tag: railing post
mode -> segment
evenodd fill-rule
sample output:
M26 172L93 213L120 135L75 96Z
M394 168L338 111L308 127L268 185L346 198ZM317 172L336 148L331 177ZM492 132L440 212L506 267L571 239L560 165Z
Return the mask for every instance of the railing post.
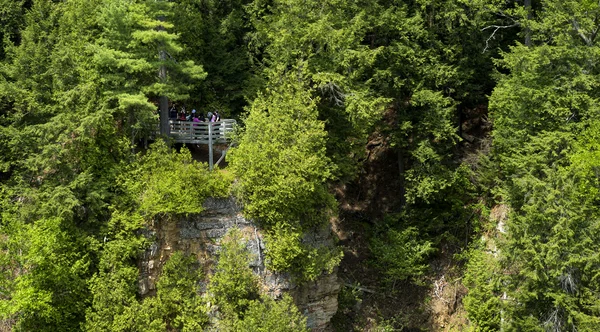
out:
M213 148L212 129L212 123L210 122L208 122L208 132L209 140L208 138L209 152L209 168L211 172L213 169Z

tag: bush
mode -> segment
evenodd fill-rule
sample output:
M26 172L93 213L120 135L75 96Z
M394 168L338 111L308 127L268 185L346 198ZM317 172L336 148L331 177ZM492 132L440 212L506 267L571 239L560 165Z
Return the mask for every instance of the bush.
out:
M160 314L163 318L169 329L175 329L179 331L195 331L199 330L208 322L203 303L198 286L200 280L202 280L202 274L197 265L195 257L191 256L186 256L180 252L175 252L164 265L161 275L157 283L157 294L156 299Z
M249 306L244 318L235 322L230 330L243 332L247 331L264 332L307 332L306 319L299 311L289 295L284 295L283 299L276 301L268 296L263 296L260 300L252 301Z
M470 290L463 300L464 305L470 320L475 326L475 331L496 331L500 330L500 318L501 306L499 280L497 276L500 272L499 263L490 255L482 251L477 249L470 252L463 283Z
M269 232L267 232L265 241L267 246L266 255L268 268L277 271L292 271L299 280L314 280L325 271L327 273L331 273L336 266L338 266L343 256L343 251L339 248L327 246L315 247L302 243L302 232L288 225L277 225Z
M258 283L256 278L249 266L250 256L242 237L241 231L236 228L232 228L223 239L221 243L222 247L219 254L219 258L215 274L210 278L209 291L214 296L216 303L226 315L234 315L242 317L247 309L251 302L259 297L258 290Z
M209 282L209 289L222 314L221 318L216 328L222 331L231 331L300 332L306 331L306 320L300 313L289 296L285 295L282 300L276 301L265 294L260 294L258 280L249 267L250 255L243 240L241 231L236 228L232 228L221 242L222 246L216 271Z
M160 140L153 144L146 155L139 156L129 169L122 181L133 202L138 202L140 213L147 217L151 217L160 214L192 214L202 212L202 202L209 197L224 197L228 195L230 186L233 181L232 176L224 172L210 172L206 165L193 160L189 151L185 148L179 153L169 150L164 141Z
M322 222L323 210L332 202L324 182L332 177L333 165L326 154L326 135L323 122L317 119L317 99L313 98L309 90L293 76L285 78L285 82L264 95L260 95L251 106L245 129L241 137L239 147L233 149L229 155L230 166L239 178L238 193L244 202L245 212L250 218L254 218L270 226L285 222L291 225L299 223L309 224L313 221Z
M371 250L375 258L374 262L376 266L385 276L385 280L391 283L410 279L415 282L418 282L420 277L428 270L427 260L427 256L436 250L432 246L431 242L418 239L419 233L416 227L410 227L400 231L392 229L388 230L382 238L373 238L371 242Z
M325 224L336 205L335 199L327 190L326 181L333 177L334 166L326 154L326 134L323 121L318 120L317 99L313 96L310 89L294 74L287 73L281 80L277 78L279 85L272 87L254 100L250 108L245 130L241 135L240 144L228 154L230 165L239 181L236 185L236 194L243 201L245 216L259 221L268 234L267 251L270 267L278 271L292 271L304 278L312 279L339 262L339 255L320 255L329 251L309 247L301 242L304 233L315 227Z

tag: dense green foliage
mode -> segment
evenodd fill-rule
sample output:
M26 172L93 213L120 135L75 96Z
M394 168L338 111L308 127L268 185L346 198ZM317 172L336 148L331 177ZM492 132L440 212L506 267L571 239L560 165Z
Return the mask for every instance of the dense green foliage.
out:
M180 253L173 254L163 268L157 285L156 296L140 301L137 295L138 268L135 262L147 247L149 240L139 232L148 221L159 218L168 220L174 216L198 213L202 208L202 201L213 195L226 197L231 180L221 174L209 173L207 167L192 160L190 153L186 150L180 153L170 152L164 143L157 141L145 155L138 155L134 162L123 168L123 172L116 180L121 194L112 209L112 214L103 231L104 239L99 252L98 272L90 279L89 285L92 295L92 305L86 312L85 329L97 331L143 330L160 331L171 329L183 331L196 331L207 323L205 307L197 284L203 279L198 266L192 257L185 257ZM181 181L197 180L200 185L195 187L185 186Z
M316 101L312 99L310 94L300 82L303 78L292 74L288 74L283 77L280 85L268 88L267 95L257 97L251 106L249 115L245 122L246 127L240 142L240 147L232 151L231 162L232 169L240 178L240 194L246 203L245 210L250 217L259 219L267 225L274 225L286 222L299 227L301 222L310 225L318 223L323 210L331 205L331 195L327 192L326 181L332 177L333 166L326 154L324 123L317 119Z
M479 249L470 253L470 258L466 268L464 284L470 289L468 295L464 300L464 305L472 322L474 322L474 329L478 331L496 331L500 329L501 317L501 301L502 295L500 291L500 285L501 281L498 277L500 270L497 260L489 252Z
M300 243L304 232L322 227L335 204L333 197L327 190L326 181L331 178L334 167L326 154L324 123L316 117L316 104L302 83L303 77L296 77L292 74L285 74L279 86L269 87L266 95L261 95L252 103L244 132L239 147L232 152L231 167L240 180L237 190L244 203L244 208L248 217L257 218L269 233L267 238L268 246L267 256L271 267L276 270L293 270L306 279L315 279L324 270L331 271L338 263L341 256L334 251L333 255L328 248L312 248Z
M250 255L243 240L241 231L236 228L232 228L221 242L221 249L219 253L219 259L215 274L211 277L208 290L223 316L217 328L224 331L280 331L301 332L306 331L306 318L301 315L289 295L285 295L281 301L274 301L269 295L263 294L259 291L259 280L249 267Z
M128 197L139 205L139 212L148 219L160 214L174 216L184 214L196 214L202 212L202 206L198 203L209 197L227 197L229 193L229 188L233 179L228 174L220 172L210 173L205 170L199 171L200 164L192 159L190 152L186 149L179 153L170 153L164 142L160 141L153 145L147 154L140 157L138 162L133 163L126 169L127 175L122 180Z
M424 274L428 267L426 263L426 258L434 250L430 241L423 241L418 239L419 233L417 229L413 227L409 227L400 232L392 229L387 231L385 235L372 239L372 250L378 267L386 277L386 281L392 284L399 280L402 281L409 279L416 281Z
M196 257L174 252L163 268L154 294L142 298L138 291L139 259L153 239L144 231L152 224L200 214L207 197L236 195L247 218L254 220L264 236L267 268L292 275L295 282L313 281L339 267L343 249L323 241L333 220L337 230L354 236L345 223L361 224L360 240L366 257L374 275L370 287L382 290L416 284L425 289L430 281L430 259L445 259L457 252L464 261L462 284L470 290L463 300L472 331L595 331L600 324L599 278L600 253L600 100L597 34L600 29L600 5L597 1L521 0L374 0L370 1L312 0L0 0L0 327L20 331L193 331L209 328L236 331L304 331L306 323L288 296L276 301L261 292L240 230L224 237L214 275L205 277ZM163 98L203 113L219 109L224 117L237 118L240 129L228 157L228 169L211 172L186 148L160 140L147 147L160 118L156 106ZM486 219L493 206L507 210L506 217ZM356 190L357 203L348 197ZM379 164L368 164L383 155Z
M497 63L506 73L499 76L497 85L489 101L494 119L494 151L503 185L499 192L511 210L508 226L508 238L501 245L500 267L507 276L501 279L500 275L488 275L485 280L471 279L473 293L467 299L474 321L483 330L499 326L498 309L502 312L502 327L511 330L594 331L599 325L598 299L595 295L598 291L597 274L599 242L598 187L598 174L589 173L593 168L597 171L596 144L600 138L597 131L598 101L597 87L598 67L595 60L598 49L594 39L600 7L597 3L565 1L544 1L533 7L534 15L522 15L515 18L528 27L529 45L515 44ZM506 292L506 300L499 304L496 299L500 292ZM495 286L484 292L486 282Z
M221 243L222 246L219 257L219 262L215 273L211 279L210 291L214 297L216 302L226 314L233 315L242 316L247 309L250 303L258 298L258 284L256 278L248 266L249 260L249 254L241 237L241 232L237 229L233 229Z

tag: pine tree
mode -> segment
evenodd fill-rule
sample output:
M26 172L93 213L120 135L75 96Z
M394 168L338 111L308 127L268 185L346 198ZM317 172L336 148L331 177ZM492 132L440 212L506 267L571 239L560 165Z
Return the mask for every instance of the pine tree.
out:
M168 23L157 20L160 15L167 16L169 5L149 2L75 0L60 2L37 0L25 16L25 25L18 44L8 45L5 62L1 65L0 96L3 113L0 133L1 169L4 184L11 188L11 195L5 199L19 201L18 208L3 217L2 238L11 248L8 260L16 263L13 269L22 272L12 275L6 284L11 293L1 299L2 316L16 320L15 327L27 330L76 330L85 319L86 309L92 302L92 293L87 284L97 264L98 232L111 217L110 205L118 199L114 192L116 176L122 168L122 162L130 158L131 139L136 137L141 129L151 127L155 119L153 106L148 99L162 94L178 98L185 98L184 78L195 80L205 77L201 68L182 59L165 61L158 59L159 46L173 54L178 51L174 35L156 29L159 25L169 29ZM173 74L163 83L157 79L158 69L162 64Z
M340 259L339 251L326 248L308 248L301 243L302 233L310 229L322 227L332 209L334 202L325 185L325 181L332 177L334 167L326 154L324 123L316 118L316 101L305 84L305 77L292 71L281 75L281 83L270 87L252 103L239 144L230 154L230 165L239 180L237 187L238 194L244 202L244 210L248 218L255 218L269 233L268 253L272 267L278 270L292 270L304 278L314 279L324 270L331 271Z
M591 295L599 291L593 266L598 266L598 214L593 202L597 199L597 176L588 172L593 156L583 162L584 148L597 133L594 119L598 116L597 67L594 61L598 48L593 41L595 21L600 12L598 4L569 1L543 1L537 6L533 3L534 15L525 10L520 20L526 27L528 45L516 44L498 63L506 69L491 97L490 104L494 118L494 147L504 180L503 196L512 209L508 225L509 237L503 251L505 259L504 267L510 274L506 283L509 300L504 305L506 312L504 327L513 330L593 331L598 325L598 299Z

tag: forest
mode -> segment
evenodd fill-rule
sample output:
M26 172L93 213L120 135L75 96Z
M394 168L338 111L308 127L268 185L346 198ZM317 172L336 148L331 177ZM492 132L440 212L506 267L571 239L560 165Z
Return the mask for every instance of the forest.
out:
M164 264L152 296L139 293L140 259L154 241L147 230L159 221L167 223L204 213L207 198L232 198L241 206L244 218L254 221L265 238L265 264L269 270L291 276L297 285L316 283L322 275L335 274L340 284L336 311L325 331L600 331L600 49L595 40L600 30L600 1L585 0L0 0L0 331L308 331L307 319L289 294L272 297L248 264L253 258L240 229L232 228L219 242L218 261L209 275L196 256L176 251ZM223 119L235 119L238 124L224 162L211 171L197 146L174 143L166 133L170 106L203 114L218 111ZM329 229L335 240L334 248L316 246L305 240L320 229Z

